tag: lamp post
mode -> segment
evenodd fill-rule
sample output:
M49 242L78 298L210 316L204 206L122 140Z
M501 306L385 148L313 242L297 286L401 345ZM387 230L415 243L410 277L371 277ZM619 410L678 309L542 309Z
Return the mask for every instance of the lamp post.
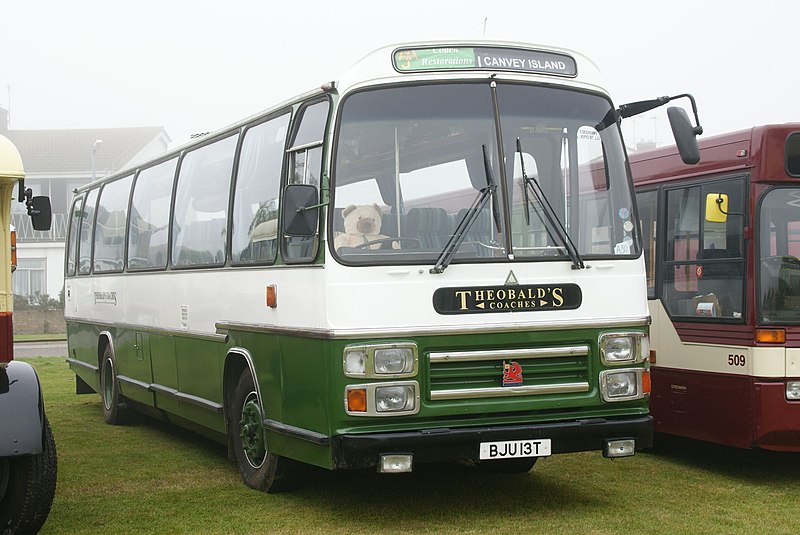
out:
M104 142L98 139L94 142L92 150L92 182L94 182L96 178L96 153L98 146Z

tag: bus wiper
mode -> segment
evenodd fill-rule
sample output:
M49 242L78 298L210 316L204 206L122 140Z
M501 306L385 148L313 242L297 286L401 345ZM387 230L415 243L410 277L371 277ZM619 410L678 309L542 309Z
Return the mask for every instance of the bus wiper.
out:
M564 226L559 219L555 211L552 207L537 180L533 177L528 177L525 170L523 154L520 138L516 138L516 146L519 156L525 189L526 216L529 224L529 214L527 211L527 207L530 202L529 191L541 207L549 227L553 229L559 240L563 245L571 259L573 269L583 269L586 267L576 247L570 237Z
M479 216L489 200L495 195L497 187L492 175L488 157L486 145L482 145L485 172L487 185L479 191L478 195L469 207L445 245L434 266L429 273L436 274L442 273L449 265L458 249L465 238L467 233ZM493 217L498 233L502 232L499 213L496 204L493 199L492 205Z

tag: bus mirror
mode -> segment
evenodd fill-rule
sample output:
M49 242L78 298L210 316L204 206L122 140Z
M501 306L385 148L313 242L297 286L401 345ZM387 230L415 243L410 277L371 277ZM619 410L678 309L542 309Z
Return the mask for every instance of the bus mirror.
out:
M32 197L28 205L28 213L30 216L34 230L43 231L48 231L51 227L51 205L49 197L43 196Z
M700 152L696 137L697 133L697 129L693 127L687 113L683 108L677 107L669 107L667 111L668 118L671 126L678 150L681 156L682 161L687 164L697 164L700 160Z
M709 193L706 197L705 219L707 222L718 223L725 223L727 219L728 209L728 195L721 193Z
M313 237L316 233L319 210L317 188L309 184L291 184L286 187L284 193L284 235L295 237Z

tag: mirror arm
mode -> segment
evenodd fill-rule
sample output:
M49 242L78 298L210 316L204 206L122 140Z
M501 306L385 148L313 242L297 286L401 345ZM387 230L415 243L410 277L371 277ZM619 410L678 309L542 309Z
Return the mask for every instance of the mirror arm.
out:
M666 104L674 100L681 98L688 98L690 101L696 124L693 128L695 136L703 134L703 128L700 124L696 103L694 97L689 93L672 96L663 96L651 100L634 102L626 104L620 105L616 112L617 118L628 118L651 110Z
M727 212L722 209L722 205L724 201L721 194L715 199L717 205L717 209L723 214L727 216L734 216L745 217L745 214L741 213L731 212Z
M309 210L326 206L330 203L327 201L315 205L299 207L296 211L296 213L300 214L304 213L308 210Z

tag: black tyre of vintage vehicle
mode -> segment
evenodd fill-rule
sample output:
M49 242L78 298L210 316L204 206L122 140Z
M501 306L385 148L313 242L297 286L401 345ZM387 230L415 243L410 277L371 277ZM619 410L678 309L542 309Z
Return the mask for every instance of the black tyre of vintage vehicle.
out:
M57 460L55 442L49 422L45 416L43 435L43 450L42 454L2 458L0 462L0 535L22 535L38 533L46 520L50 511L55 493L57 474Z
M233 402L229 415L229 428L232 438L235 457L242 478L246 485L254 489L270 493L280 492L296 488L302 479L300 475L303 470L302 464L270 452L264 436L263 415L260 401L250 371L246 369L240 377L234 393Z
M119 385L117 377L114 353L110 343L105 349L101 366L100 387L100 391L102 402L103 414L105 422L111 425L119 425L125 423L125 410L122 397L119 390Z

